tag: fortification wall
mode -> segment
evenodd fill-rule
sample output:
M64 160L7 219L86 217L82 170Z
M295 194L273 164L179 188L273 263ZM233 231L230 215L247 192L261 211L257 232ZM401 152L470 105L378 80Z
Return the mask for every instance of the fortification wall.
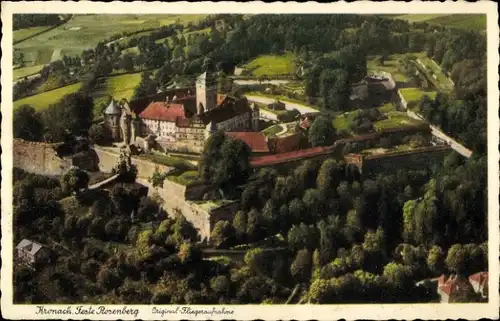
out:
M105 172L111 172L118 162L120 158L119 153L100 147L95 146L94 149L98 157L99 161L98 167L100 171ZM151 177L154 173L156 169L160 172L167 172L171 169L168 166L154 163L150 161L132 156L131 162L137 166L138 173L138 177L147 179Z
M363 174L368 176L385 171L393 171L404 168L407 169L420 169L429 168L435 165L441 164L446 156L453 150L446 146L435 146L437 147L423 148L418 150L402 153L382 155L375 157L366 157L363 161L362 170Z
M148 192L148 196L155 196L160 198L163 200L162 205L169 215L175 215L177 211L180 211L183 216L197 229L201 239L209 239L211 230L210 221L210 214L201 208L196 204L185 200L185 193L186 187L166 179L164 182L163 187L153 187L146 179L138 178L137 182L149 187Z
M51 144L36 142L32 142L19 139L14 139L13 144L13 166L20 168L28 172L44 175L63 175L70 169L73 164L71 158L63 158L59 157L54 149L57 144Z

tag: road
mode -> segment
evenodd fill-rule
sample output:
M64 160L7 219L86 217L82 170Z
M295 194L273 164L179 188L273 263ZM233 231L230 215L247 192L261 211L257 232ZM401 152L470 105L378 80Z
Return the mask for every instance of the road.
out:
M467 158L470 158L472 154L472 151L468 149L464 146L455 140L444 133L437 127L429 124L430 126L432 135L442 140L458 153ZM423 121L428 123L423 117L416 113L409 110L407 110L407 115L411 118Z
M29 80L39 77L40 77L40 73L35 73L37 74L34 74L24 77L19 78L13 81L13 85L20 81L25 79L27 78Z
M438 138L443 140L453 149L460 154L467 158L470 158L472 154L472 151L468 149L467 148L448 136L442 132L437 128L436 127L431 125L430 128L431 126L432 135Z
M285 103L285 107L287 110L291 110L295 109L299 111L301 114L308 113L318 113L319 111L311 107L304 105L296 103L289 102L287 101L282 101ZM263 104L269 104L275 101L275 99L273 98L262 97L260 96L246 95L247 99L250 101L252 101Z

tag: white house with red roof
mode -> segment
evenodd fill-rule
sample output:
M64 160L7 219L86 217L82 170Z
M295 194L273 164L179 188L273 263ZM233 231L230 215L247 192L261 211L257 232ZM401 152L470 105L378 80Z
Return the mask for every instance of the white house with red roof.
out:
M475 292L481 295L482 298L487 298L488 294L488 272L479 272L469 276L469 281L471 284Z

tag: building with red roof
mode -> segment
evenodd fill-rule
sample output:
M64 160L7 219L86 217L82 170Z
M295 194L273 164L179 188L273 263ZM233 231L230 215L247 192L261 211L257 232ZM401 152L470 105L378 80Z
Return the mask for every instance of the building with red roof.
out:
M446 303L457 302L457 299L462 300L469 297L474 293L473 287L467 278L460 275L454 274L449 276L441 275L438 279L437 291L441 298L441 303Z
M475 292L480 294L482 298L486 298L488 295L488 272L479 272L469 276L469 281L471 284Z
M225 132L226 136L232 137L234 139L240 140L250 147L252 153L257 154L268 153L270 152L266 136L260 132Z
M250 164L252 168L258 168L279 165L287 163L291 163L308 159L314 159L325 158L333 152L333 148L329 147L314 147L312 148L304 149L290 152L282 153L250 158Z

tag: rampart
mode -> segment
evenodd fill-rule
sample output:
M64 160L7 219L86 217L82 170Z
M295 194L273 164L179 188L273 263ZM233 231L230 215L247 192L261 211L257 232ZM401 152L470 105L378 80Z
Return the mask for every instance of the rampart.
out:
M370 155L366 156L358 154L349 154L344 157L344 159L347 163L356 165L365 178L385 171L387 172L399 169L419 169L430 168L435 165L442 163L444 159L452 150L449 146L433 146L402 152L396 152L377 155Z
M44 175L64 175L73 165L88 170L94 170L97 166L97 155L93 151L83 152L67 157L59 157L55 149L61 144L52 144L48 143L27 141L20 139L13 139L13 166L20 168L28 172Z
M94 149L97 155L99 160L98 165L100 171L105 172L111 172L118 162L120 157L118 153L112 150L106 148L95 146ZM148 179L154 174L156 170L159 172L167 172L171 169L168 166L154 163L147 160L132 156L131 162L137 166L138 173L138 177Z

